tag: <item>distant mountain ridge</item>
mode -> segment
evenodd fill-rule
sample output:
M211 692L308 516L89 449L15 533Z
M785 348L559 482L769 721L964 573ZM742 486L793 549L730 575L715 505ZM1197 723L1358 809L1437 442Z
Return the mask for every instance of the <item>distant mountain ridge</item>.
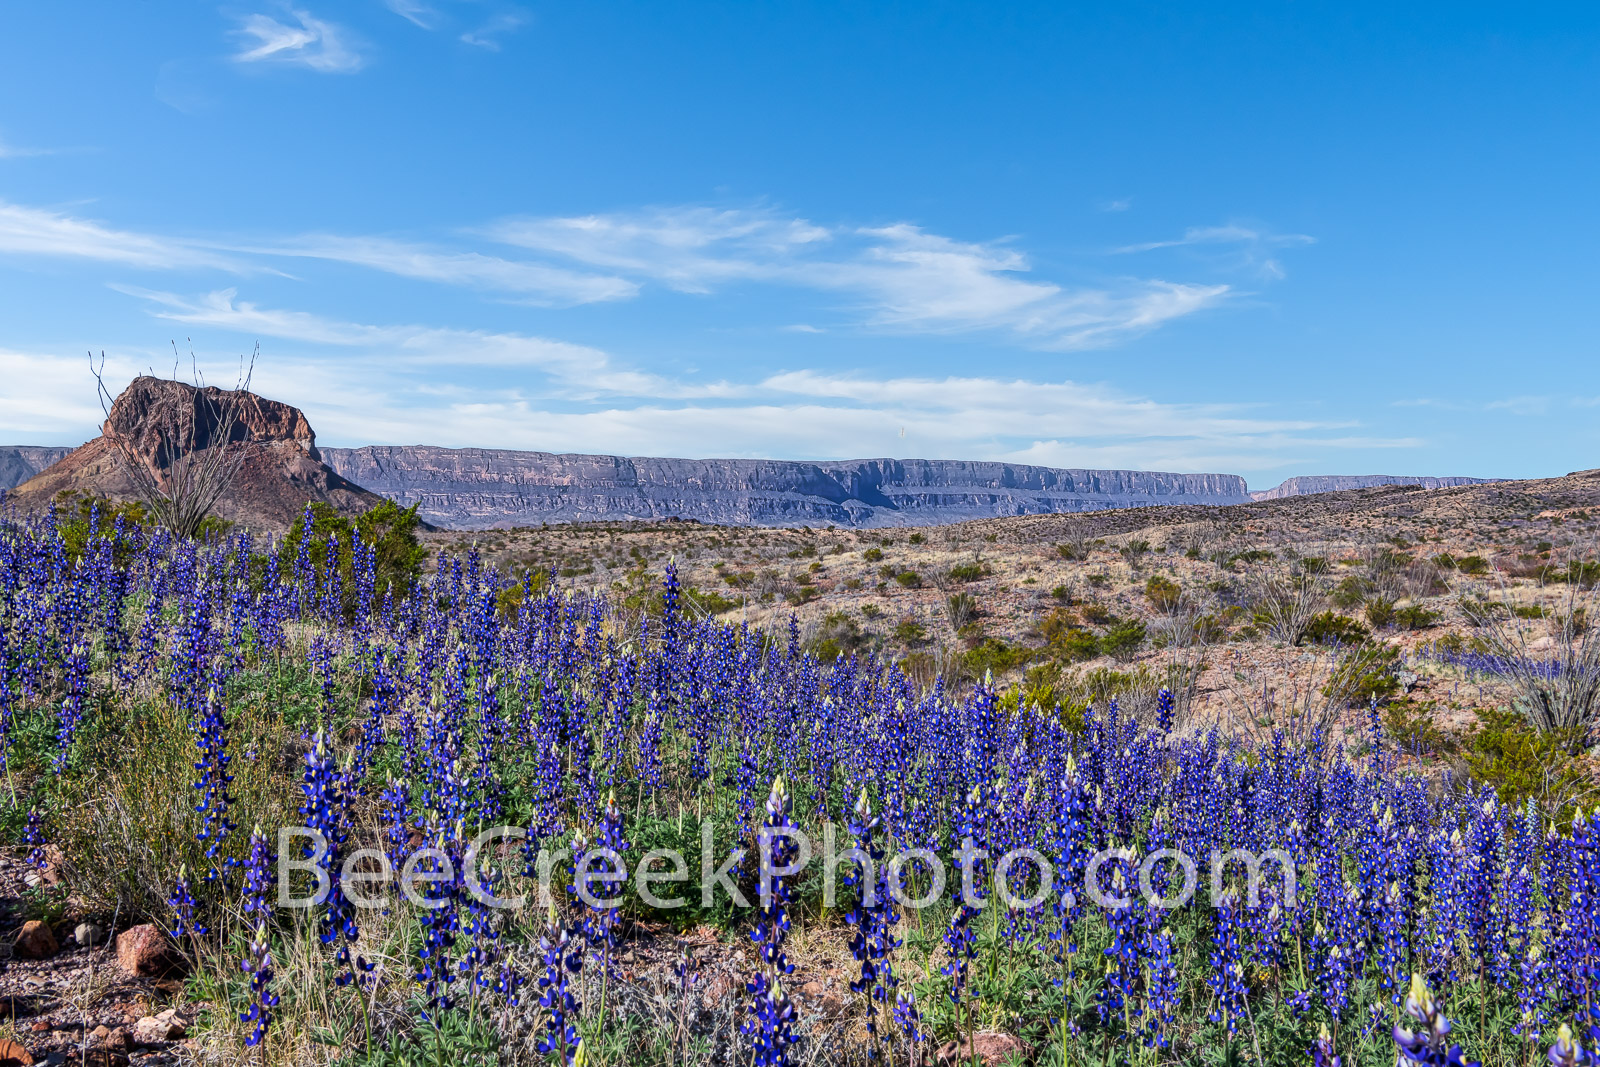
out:
M681 518L726 525L832 525L852 527L908 526L1010 516L1182 504L1223 505L1391 485L1431 489L1481 484L1493 478L1376 475L1295 476L1270 489L1250 491L1240 476L1058 468L985 461L871 459L823 462L771 460L628 457L417 445L319 449L306 425L297 431L307 461L320 461L351 490L366 489L406 505L417 504L421 518L437 526L472 529L559 522ZM0 446L0 489L16 488L68 456L74 449L48 446ZM317 497L323 487L307 485Z
M730 525L831 525L855 527L911 526L1006 516L1170 504L1236 504L1250 499L1244 479L1234 475L1062 469L998 462L874 459L826 462L767 460L637 458L435 446L369 446L353 449L321 448L325 462L346 479L406 505L419 504L419 516L438 526L473 529L556 522L675 518Z
M0 446L0 490L8 490L23 483L68 455L74 449L66 446L21 446Z
M1500 480L1468 477L1398 476L1389 475L1321 475L1292 477L1270 489L1250 492L1250 499L1257 501L1279 499L1287 497L1395 485L1434 489L1480 484Z

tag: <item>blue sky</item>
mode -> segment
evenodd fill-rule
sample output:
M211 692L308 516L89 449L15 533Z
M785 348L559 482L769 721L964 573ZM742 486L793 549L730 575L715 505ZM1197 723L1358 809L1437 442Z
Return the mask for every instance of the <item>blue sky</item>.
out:
M239 354L260 345L259 390L305 408L323 444L432 443L647 455L1010 459L1054 465L1242 473L1256 488L1298 473L1409 473L1540 476L1600 465L1596 246L1600 248L1600 9L1575 5L1288 3L1181 5L538 3L310 0L304 3L6 4L0 15L0 443L77 443L100 418L84 353L104 350L117 381L194 349L212 381L232 381Z

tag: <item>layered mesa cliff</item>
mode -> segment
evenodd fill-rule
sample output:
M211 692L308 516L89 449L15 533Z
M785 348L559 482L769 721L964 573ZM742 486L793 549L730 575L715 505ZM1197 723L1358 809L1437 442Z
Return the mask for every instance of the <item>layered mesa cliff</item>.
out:
M1271 489L1250 492L1251 498L1258 501L1321 493L1395 485L1434 489L1480 484L1496 480L1467 477L1448 477L1369 475L1349 476L1324 475L1292 477Z
M345 479L407 505L419 504L419 516L438 526L473 529L554 522L679 518L726 525L827 525L869 527L943 523L980 518L1167 504L1236 504L1250 499L1243 478L1231 475L1058 469L996 462L879 459L831 462L724 459L699 460L621 457L429 446L369 446L355 449L321 448L323 459Z

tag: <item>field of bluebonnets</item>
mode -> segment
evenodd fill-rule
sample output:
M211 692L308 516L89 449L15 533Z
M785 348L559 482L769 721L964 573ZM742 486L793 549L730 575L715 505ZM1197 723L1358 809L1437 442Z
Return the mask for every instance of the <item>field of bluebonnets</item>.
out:
M917 689L888 658L813 658L793 630L764 632L686 613L671 566L642 607L565 591L554 573L507 580L467 553L423 572L410 514L388 505L353 523L321 509L275 544L225 532L181 541L121 510L69 509L0 524L0 729L7 833L38 864L55 855L64 882L35 889L37 907L165 927L185 961L188 999L206 1004L191 1055L213 1063L950 1063L977 1057L1001 1033L1018 1061L1067 1064L1600 1064L1600 812L1505 805L1489 787L1416 772L1378 718L1355 750L1311 724L1285 721L1249 740L1174 722L1168 698L1143 722L1116 706L1024 707L1012 688ZM629 882L616 909L584 902L573 870L609 873L657 848L682 852L688 880L653 886L682 907L648 907ZM759 890L763 840L771 871L793 859L792 827L820 843L829 824L848 848L831 908L818 861ZM799 1000L791 957L833 947L849 993L831 1015ZM279 859L332 871L315 907L279 907ZM354 877L385 862L422 876L420 902ZM887 856L929 850L895 868L911 897L930 897L936 856L952 884L921 908L895 901ZM721 887L703 904L702 834L748 906ZM1255 880L1235 861L1212 883L1210 856L1238 849L1275 854ZM1161 848L1194 856L1200 870L1192 899L1168 909L1185 873ZM527 835L472 849L480 830L504 824ZM1538 668L1553 679L1593 665L1559 660ZM533 890L520 907L492 907L474 881L504 900ZM541 852L552 889L548 907L537 896ZM300 868L286 888L305 895L313 877ZM1098 855L1098 904L1083 883ZM975 892L958 898L964 861Z

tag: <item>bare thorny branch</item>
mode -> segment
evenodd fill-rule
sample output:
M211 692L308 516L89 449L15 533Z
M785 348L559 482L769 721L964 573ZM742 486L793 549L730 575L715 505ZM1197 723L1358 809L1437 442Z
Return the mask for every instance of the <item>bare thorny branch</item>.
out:
M259 345L247 359L241 356L241 367L233 391L208 389L191 348L193 405L162 405L154 414L159 422L145 429L151 444L149 456L141 455L136 438L114 425L110 417L115 401L106 384L104 370L106 359L103 351L97 364L91 352L89 359L105 421L104 434L116 448L119 459L139 495L156 520L180 537L194 537L221 497L229 491L251 449L251 442L232 440L240 421L242 405L256 399L250 391ZM176 382L177 350L174 342L175 366L172 381Z

